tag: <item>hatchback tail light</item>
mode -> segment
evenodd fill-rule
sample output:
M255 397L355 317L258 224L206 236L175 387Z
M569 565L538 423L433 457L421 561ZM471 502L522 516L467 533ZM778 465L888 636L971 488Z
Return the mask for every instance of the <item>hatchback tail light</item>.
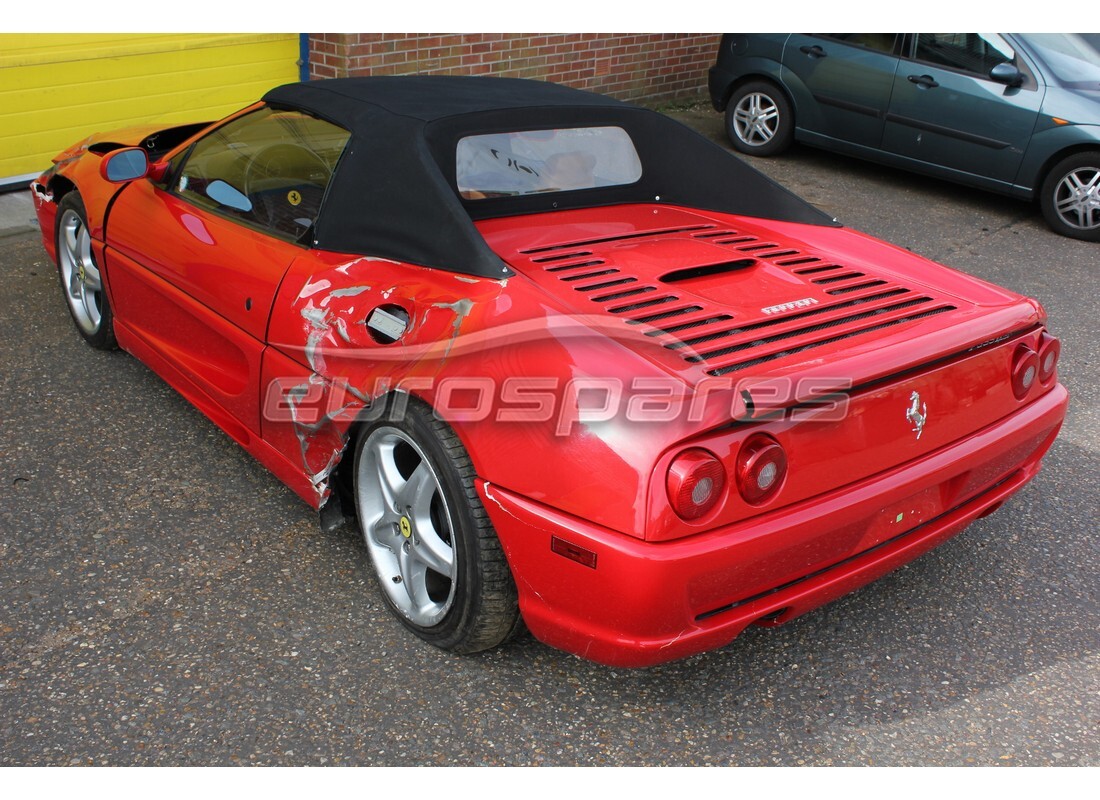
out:
M1049 383L1054 376L1060 355L1060 341L1044 331L1040 338L1038 355L1039 373L1039 380L1044 384Z
M1017 349L1013 359L1011 381L1014 394L1019 401L1024 399L1037 379L1039 370L1039 360L1036 352L1026 345L1021 344Z
M783 448L774 438L764 434L754 434L745 441L738 454L736 472L738 488L741 495L748 503L756 505L766 502L777 493L785 478L787 470L787 457Z
M698 519L710 512L724 495L726 482L725 468L716 456L701 448L692 448L680 453L673 461L669 468L666 485L669 500L676 513L684 520Z

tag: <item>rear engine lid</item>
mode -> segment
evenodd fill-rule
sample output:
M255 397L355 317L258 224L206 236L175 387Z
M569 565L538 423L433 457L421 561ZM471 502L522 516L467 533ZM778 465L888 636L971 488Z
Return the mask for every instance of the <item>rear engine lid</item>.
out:
M780 376L817 368L856 382L875 379L1039 322L1038 309L1032 302L855 232L690 211L654 205L586 209L479 223L489 245L514 268L579 315L604 317L601 329L619 337L616 324L608 327L606 318L614 318L634 349L694 382L710 377ZM899 352L882 353L896 343Z

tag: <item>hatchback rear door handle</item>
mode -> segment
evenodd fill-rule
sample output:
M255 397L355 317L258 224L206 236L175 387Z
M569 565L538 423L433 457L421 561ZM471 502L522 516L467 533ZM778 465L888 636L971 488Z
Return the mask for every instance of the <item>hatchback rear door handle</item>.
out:
M804 45L799 48L801 52L813 58L821 58L826 56L827 54L820 46L816 45L811 46L809 45Z
M939 85L931 75L909 75L907 80L925 89L934 88L938 87Z

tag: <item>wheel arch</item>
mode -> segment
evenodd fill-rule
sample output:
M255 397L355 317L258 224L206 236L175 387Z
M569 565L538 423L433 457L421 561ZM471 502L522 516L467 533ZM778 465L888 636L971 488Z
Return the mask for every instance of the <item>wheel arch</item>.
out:
M52 196L55 202L59 202L66 195L73 191L77 190L76 184L71 180L61 175L55 174L48 181L46 188Z
M1047 158L1036 172L1036 177L1031 190L1031 200L1038 202L1040 198L1041 190L1054 167L1059 163L1067 158L1083 153L1094 152L1100 157L1100 142L1082 142L1065 147L1055 152Z
M461 430L437 415L431 402L421 394L398 387L383 392L362 408L343 433L344 446L338 455L338 460L329 476L328 483L330 494L319 509L322 527L328 529L344 523L357 524L357 516L354 500L354 468L361 432L366 428L382 420L396 420L410 404L422 405L451 429L469 454L470 448Z
M729 100L738 89L748 83L755 81L763 81L772 85L779 89L795 111L795 116L797 120L797 108L792 94L779 78L767 71L755 71L741 75L732 81L731 81L724 93L720 110L725 112L728 107Z

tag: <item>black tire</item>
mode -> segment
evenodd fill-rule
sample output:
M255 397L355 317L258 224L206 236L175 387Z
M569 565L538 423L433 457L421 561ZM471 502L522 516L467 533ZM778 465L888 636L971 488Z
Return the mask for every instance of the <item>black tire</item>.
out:
M79 194L74 190L62 197L58 205L54 235L57 254L57 268L63 296L77 330L86 342L98 350L112 350L118 348L113 327L113 316L100 268L95 259L92 248L86 210Z
M452 429L421 402L412 400L396 422L390 414L361 430L356 443L353 490L360 529L376 571L384 603L403 625L425 641L450 652L466 654L493 648L510 638L521 627L515 583L494 529L474 485L475 472L467 452ZM426 462L435 486L423 504L414 488ZM379 467L382 462L391 474L395 469L404 486L388 494L382 486ZM420 559L437 562L440 543L450 546L451 571L424 566Z
M747 154L764 157L777 155L788 149L793 141L794 129L794 117L792 108L784 92L776 85L767 81L758 80L745 83L736 89L731 96L727 105L725 118L727 135L734 149Z
M1040 206L1045 219L1051 229L1062 235L1090 242L1100 241L1100 151L1096 150L1074 154L1060 161L1050 170L1043 182L1040 192Z

